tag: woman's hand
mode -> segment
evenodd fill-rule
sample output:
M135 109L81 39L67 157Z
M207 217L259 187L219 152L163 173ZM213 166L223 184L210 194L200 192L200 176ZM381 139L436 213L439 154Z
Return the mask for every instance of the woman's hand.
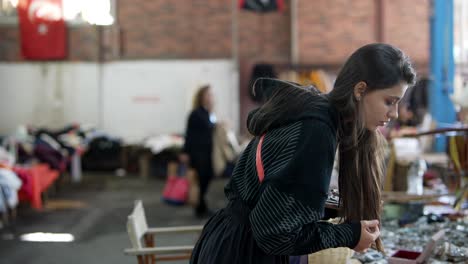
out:
M360 222L361 224L361 234L360 239L354 250L358 252L362 252L366 250L371 247L371 246L380 235L379 225L379 221L377 220L364 220Z

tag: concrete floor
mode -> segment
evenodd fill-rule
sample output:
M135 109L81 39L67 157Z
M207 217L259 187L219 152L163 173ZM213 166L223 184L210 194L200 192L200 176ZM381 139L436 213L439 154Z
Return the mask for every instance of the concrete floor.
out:
M177 207L166 205L160 201L164 181L156 179L144 181L135 176L118 177L110 173L89 173L84 175L83 183L77 184L67 183L66 177L59 191L49 195L47 207L39 212L22 205L18 210L18 215L14 224L0 230L0 264L47 264L64 263L73 264L96 263L104 264L137 263L136 258L123 255L123 249L131 246L126 231L126 218L132 209L134 200L142 198L145 209L149 227L160 227L184 225L202 224L208 219L198 219L193 216L193 209L187 206ZM75 241L70 243L60 242L25 242L20 240L20 235L35 232L68 233L74 235ZM226 180L218 179L212 183L208 196L209 205L214 209L222 208L225 203L223 190ZM155 243L162 245L193 244L196 238L189 235L178 237L161 237ZM188 261L170 262L175 264L188 263Z

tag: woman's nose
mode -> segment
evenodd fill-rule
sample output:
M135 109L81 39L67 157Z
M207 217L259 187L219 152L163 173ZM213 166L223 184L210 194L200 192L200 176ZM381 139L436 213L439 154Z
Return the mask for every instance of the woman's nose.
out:
M393 106L390 111L389 111L387 115L389 119L397 119L398 117L398 112L397 108L398 110L397 106Z

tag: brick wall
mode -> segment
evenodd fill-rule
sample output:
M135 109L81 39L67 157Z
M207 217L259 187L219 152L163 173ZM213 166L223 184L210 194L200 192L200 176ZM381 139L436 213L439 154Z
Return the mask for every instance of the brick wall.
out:
M98 41L98 31L96 27L88 26L73 26L68 28L67 46L68 55L66 60L75 61L97 61L99 48ZM0 61L22 61L20 46L20 40L19 27L16 25L0 25Z
M417 2L404 0L396 0L388 1L385 2L385 8L386 8L384 25L385 29L385 38L386 42L393 44L399 47L407 53L416 64L425 65L429 63L430 42L430 15L431 11L430 6L430 0L418 0Z
M180 1L158 0L152 1L140 0L128 1L120 0L118 8L118 16L122 37L122 59L142 59L155 58L164 59L176 58L180 59L213 58L226 58L231 56L231 6L229 2L212 0L200 1Z
M353 51L364 44L376 41L375 36L375 19L374 0L362 0L358 1L344 0L336 0L332 1L324 0L317 0L315 1L299 1L298 6L298 28L299 62L303 63L318 64L341 64L349 55Z
M130 59L161 58L190 58L192 49L191 44L192 34L190 5L186 4L187 1L176 1L156 0L152 1L142 0L131 0L133 1L120 0L118 3L118 22L121 30L122 48L122 57Z
M0 61L14 61L19 59L19 54L20 50L19 43L19 39L18 28L14 26L0 26Z
M99 57L99 40L98 30L96 27L88 26L82 27L69 27L68 30L68 60L75 61L81 61L79 60L88 61L97 61Z
M279 62L289 61L290 57L291 42L290 17L290 1L285 1L285 8L282 13L278 12L261 14L240 10L238 14L239 28L239 54L240 60L253 60Z
M398 0L382 0L382 15L378 10L377 0L361 0L357 1L345 0L316 0L314 1L298 1L299 60L303 63L334 64L340 64L356 49L364 44L372 42L385 42L393 44L401 48L416 62L427 65L429 57L430 26L429 21L430 4L429 0L414 1ZM379 40L378 19L382 19L383 31Z
M178 1L165 0L117 0L117 24L103 29L101 36L96 26L78 26L69 27L69 60L97 61L100 56L106 60L121 59L197 59L228 58L232 56L232 1L208 0ZM297 16L299 59L300 63L339 64L354 50L362 44L378 41L377 28L378 14L376 7L377 0L298 0L298 12ZM281 13L260 14L239 10L237 16L239 32L239 60L285 62L290 60L291 41L290 0L285 0L285 10ZM417 62L427 64L429 56L429 16L430 0L409 1L403 0L381 0L384 12L382 17L383 33L383 41L395 44L403 49ZM17 25L0 25L0 61L20 61L18 29Z
M129 59L164 58L228 58L232 56L232 21L233 15L231 2L215 0L179 1L160 0L150 1L142 0L126 1L120 0L118 8L118 16L122 37L122 57ZM266 59L278 58L287 60L289 52L289 9L281 13L273 13L261 15L245 11L239 11L237 17L239 25L239 57Z

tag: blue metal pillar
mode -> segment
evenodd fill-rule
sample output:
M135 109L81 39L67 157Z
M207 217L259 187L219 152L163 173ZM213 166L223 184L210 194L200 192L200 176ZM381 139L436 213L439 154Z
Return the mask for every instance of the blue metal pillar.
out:
M429 88L429 110L438 127L444 127L448 124L454 123L456 116L453 104L449 97L453 92L454 73L453 40L453 26L454 0L432 0L431 35L431 51L430 58L431 80ZM438 152L443 152L446 148L446 141L444 136L437 137L435 141L434 150Z

